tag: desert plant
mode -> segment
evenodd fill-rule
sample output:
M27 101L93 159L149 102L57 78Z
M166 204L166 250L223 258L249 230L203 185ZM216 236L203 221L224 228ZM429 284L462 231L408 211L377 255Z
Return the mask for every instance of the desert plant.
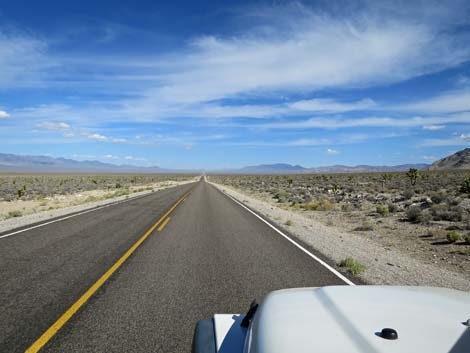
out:
M387 206L383 205L377 205L376 207L376 211L379 215L383 216L387 216L389 213L389 208Z
M470 194L470 178L467 178L462 184L460 187L460 192Z
M466 244L470 244L470 234L467 234L463 237Z
M420 175L418 169L414 168L410 168L406 174L406 175L410 180L411 185L413 186L416 184L417 180Z
M26 185L23 185L23 187L19 189L18 188L16 192L17 194L17 198L19 199L25 195L26 193Z
M391 213L396 213L398 210L398 206L390 202L390 203L387 204L387 206L390 214Z
M417 223L419 222L421 217L422 211L418 206L410 206L406 211L406 216L407 220L413 223Z
M403 197L407 200L411 199L414 196L415 192L414 190L410 189L406 189L403 193Z
M22 212L18 210L13 210L15 211L9 211L8 214L8 218L20 217L22 216Z
M367 220L363 220L362 224L354 229L357 231L372 231L374 228L373 224L368 220L366 219Z
M460 240L461 240L462 237L461 234L456 231L452 230L447 233L446 237L449 243L454 243Z
M293 221L291 220L287 220L284 224L288 226L291 226L293 223Z
M340 262L339 266L344 268L353 275L355 276L365 271L367 267L351 257L347 257Z
M332 210L334 206L332 202L327 199L322 199L318 201L311 201L307 203L301 205L301 207L307 210L316 211L327 211Z

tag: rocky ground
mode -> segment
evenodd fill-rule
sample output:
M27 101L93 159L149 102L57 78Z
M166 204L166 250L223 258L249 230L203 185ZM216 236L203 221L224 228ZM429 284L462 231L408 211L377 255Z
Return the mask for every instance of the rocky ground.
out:
M368 268L361 276L373 283L391 283L378 273L378 268L385 274L383 266L397 270L389 278L396 278L394 283L421 284L436 284L435 278L443 275L442 270L448 276L467 280L470 291L470 202L465 185L470 171L455 172L428 172L419 174L414 186L405 173L338 175L254 176L227 175L210 176L209 180L219 184L231 191L240 193L239 197L249 198L267 211L267 216L288 229L298 228L297 232L304 233L301 237L311 239L310 231L319 227L322 234L330 234L330 243L347 243L356 250L348 254L347 247L339 256L333 245L325 254L339 262L349 255ZM410 273L414 271L422 272L423 264L429 273L420 279ZM467 284L456 281L442 285L464 289ZM400 272L407 273L407 279L400 279ZM353 244L362 244L359 248ZM375 247L370 250L370 243ZM415 268L411 263L418 264Z

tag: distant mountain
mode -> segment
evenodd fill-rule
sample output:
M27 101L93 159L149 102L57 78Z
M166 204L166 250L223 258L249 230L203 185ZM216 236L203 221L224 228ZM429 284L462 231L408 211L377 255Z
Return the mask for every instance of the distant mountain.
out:
M350 166L338 165L322 167L312 168L306 170L310 173L358 173L381 172L396 172L407 171L411 168L415 168L419 170L426 169L429 165L427 164L402 164L404 165L386 166L376 166L366 165Z
M301 173L305 172L307 169L299 165L293 165L281 163L276 164L270 164L251 166L244 167L239 169L233 172L251 174L282 174Z
M470 148L465 148L465 149L457 152L451 155L441 159L433 163L428 169L431 170L438 170L461 169L470 169Z
M62 158L56 158L45 156L31 156L0 153L0 172L78 172L88 173L92 172L103 173L128 173L132 172L139 173L162 173L168 171L156 166L150 167L144 167L129 165L118 165L96 161L80 161Z
M223 171L223 172L235 174L296 174L315 173L322 174L345 173L357 173L380 172L393 172L406 171L411 168L415 168L420 170L428 167L428 164L407 164L392 166L375 166L365 165L351 166L339 165L309 168L298 165L282 164L271 164L267 165L262 165L250 166L238 169L228 170Z

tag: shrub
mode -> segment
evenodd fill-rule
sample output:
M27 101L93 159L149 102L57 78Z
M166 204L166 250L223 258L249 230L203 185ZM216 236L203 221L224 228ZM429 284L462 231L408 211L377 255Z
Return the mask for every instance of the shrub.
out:
M417 223L420 221L421 213L422 213L421 209L417 206L411 206L406 210L406 214L407 220L413 223Z
M392 203L389 203L387 204L388 210L390 213L396 213L398 210L398 206Z
M407 200L411 199L414 195L415 194L414 190L410 189L408 189L403 192L403 197Z
M460 188L460 192L470 194L470 178L468 178L461 184Z
M8 212L8 218L20 217L22 216L22 212L18 210L16 210Z
M344 268L350 273L355 276L365 271L367 267L356 260L350 257L347 257L340 262L339 266Z
M354 229L357 231L372 231L374 228L373 224L368 220L364 220L362 223L362 225Z
M327 211L332 210L334 206L332 202L327 199L322 199L318 201L311 201L300 206L303 208L307 210L316 211Z
M449 243L454 243L458 241L462 238L461 234L455 231L449 231L446 236Z
M292 220L287 220L284 224L288 226L291 226L293 224Z
M440 204L445 201L447 197L442 193L436 193L430 196L431 200L434 204Z
M387 216L389 213L389 208L387 206L383 205L377 205L376 208L377 213L382 216Z
M354 207L353 206L351 203L346 203L341 205L341 211L345 212L349 212L353 210Z
M470 234L468 234L463 237L465 242L468 244L470 244Z

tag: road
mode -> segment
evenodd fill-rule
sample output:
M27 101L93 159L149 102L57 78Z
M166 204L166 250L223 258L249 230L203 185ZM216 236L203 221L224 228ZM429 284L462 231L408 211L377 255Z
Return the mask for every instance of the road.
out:
M180 186L33 229L0 239L0 352L23 352L33 345L30 351L55 352L189 352L195 321L209 317L214 313L245 312L250 302L255 298L261 299L268 292L280 288L345 284L340 278L281 236L273 229L205 181ZM116 264L140 239L140 245L120 263ZM110 269L114 270L106 279L102 277ZM102 279L100 286L93 285ZM91 294L83 300L83 294Z

